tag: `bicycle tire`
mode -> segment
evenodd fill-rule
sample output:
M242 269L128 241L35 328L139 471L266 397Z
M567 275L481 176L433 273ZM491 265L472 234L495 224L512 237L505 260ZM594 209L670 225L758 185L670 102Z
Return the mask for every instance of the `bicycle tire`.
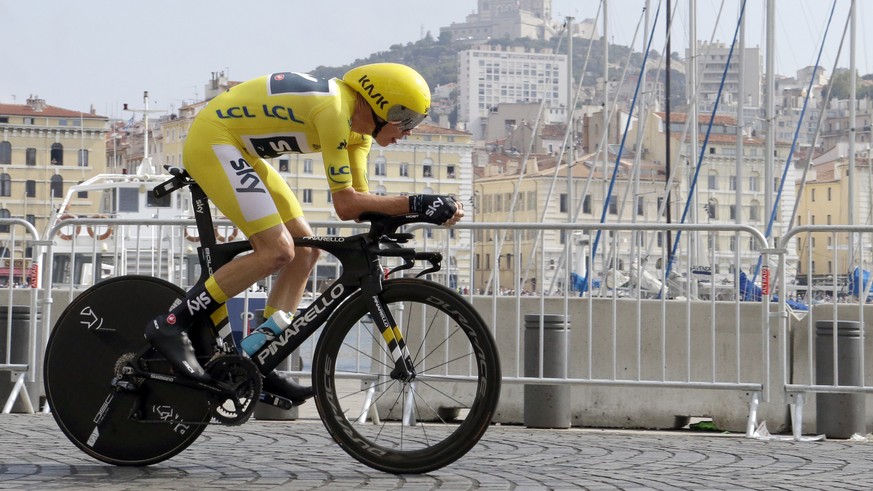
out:
M47 343L44 367L44 378L47 402L60 429L77 447L98 460L115 465L148 465L168 459L185 449L202 433L212 414L205 393L164 382L145 380L137 392L115 391L110 384L116 372L116 364L123 355L135 353L146 346L142 329L157 315L168 310L173 303L184 298L184 291L171 283L153 277L131 275L109 279L94 285L75 298L59 317ZM148 370L159 373L171 373L165 359L156 354L146 362ZM130 416L139 409L141 418ZM202 347L202 338L194 342Z
M491 423L500 395L501 371L495 342L483 319L467 301L451 290L435 283L418 279L400 278L386 281L380 297L392 312L416 368L416 378L411 384L390 378L394 362L378 329L374 332L365 299L359 292L342 304L328 322L316 348L313 365L313 379L317 409L329 433L344 450L360 462L375 469L396 474L429 472L450 464L466 454L481 438Z

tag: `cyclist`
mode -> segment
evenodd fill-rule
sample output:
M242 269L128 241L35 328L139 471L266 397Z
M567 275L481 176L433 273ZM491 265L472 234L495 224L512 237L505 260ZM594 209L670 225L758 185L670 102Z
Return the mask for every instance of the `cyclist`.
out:
M249 238L254 252L236 258L193 287L178 306L153 320L144 331L152 346L165 355L178 373L206 383L211 379L197 360L187 332L197 316L210 315L228 300L266 276L278 273L267 299L264 324L250 336L271 337L281 332L273 314L294 311L302 297L307 279L320 253L310 248L295 249L292 237L313 235L297 199L280 174L266 160L282 154L321 152L334 207L340 220L356 220L364 211L395 215L411 212L425 213L434 224L452 226L464 216L462 204L451 197L436 195L381 196L368 193L367 157L373 140L385 147L408 135L428 114L431 99L429 86L420 74L408 66L390 63L362 65L350 70L340 79L325 80L294 72L275 73L238 84L211 100L192 122L183 150L183 165L217 207ZM310 387L304 387L274 371L263 378L264 390L299 403L314 395ZM256 348L264 342L249 343L242 341L245 351L248 343Z

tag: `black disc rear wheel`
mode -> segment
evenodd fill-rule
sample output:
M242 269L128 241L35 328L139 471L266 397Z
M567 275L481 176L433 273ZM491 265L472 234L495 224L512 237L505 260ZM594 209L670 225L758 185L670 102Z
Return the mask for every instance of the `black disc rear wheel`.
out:
M201 434L212 414L206 395L202 392L159 381L136 379L139 389L116 391L111 384L113 377L146 343L142 333L148 322L184 296L183 290L163 280L145 276L124 276L104 281L90 288L77 297L60 316L47 343L44 372L47 401L55 419L66 436L82 450L99 460L116 465L147 465L165 460L181 452ZM155 354L143 357L143 368L156 373L171 373L165 360Z
M314 357L313 376L317 407L327 429L344 450L361 462L373 468L392 473L422 473L438 469L459 459L478 442L490 424L498 403L501 379L498 355L492 336L483 320L468 302L447 288L431 282L413 279L393 279L385 282L380 297L389 309L406 344L415 368L415 380L407 381L391 378L395 366L393 356L371 318L365 300L359 293L348 300L332 318L320 340Z

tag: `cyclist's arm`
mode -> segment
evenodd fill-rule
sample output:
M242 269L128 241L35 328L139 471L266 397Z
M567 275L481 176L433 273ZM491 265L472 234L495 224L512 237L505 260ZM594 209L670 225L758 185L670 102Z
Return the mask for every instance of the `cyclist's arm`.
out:
M390 215L399 215L409 212L409 196L386 196L374 195L367 192L360 192L351 187L332 192L333 204L339 218L343 220L356 220L363 212L375 212Z

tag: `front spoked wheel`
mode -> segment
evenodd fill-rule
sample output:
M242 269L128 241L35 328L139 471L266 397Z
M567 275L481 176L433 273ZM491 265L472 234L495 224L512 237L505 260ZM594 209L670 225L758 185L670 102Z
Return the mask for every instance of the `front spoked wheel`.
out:
M499 399L501 375L496 345L484 321L468 302L454 292L438 284L418 279L394 279L385 282L381 299L389 309L406 344L415 368L415 378L408 381L393 379L394 358L367 309L367 302L358 294L343 305L329 323L319 342L314 358L313 375L318 410L327 429L344 450L361 462L373 468L392 473L424 473L441 468L463 456L479 441L491 422Z

